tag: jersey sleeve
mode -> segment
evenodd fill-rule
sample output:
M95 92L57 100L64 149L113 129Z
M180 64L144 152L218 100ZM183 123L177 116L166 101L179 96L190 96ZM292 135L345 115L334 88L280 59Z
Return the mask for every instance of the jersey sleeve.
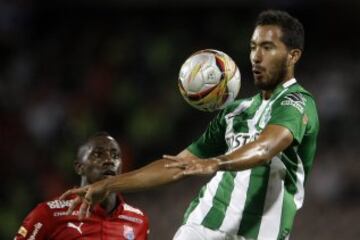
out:
M207 128L205 132L194 142L187 148L190 152L198 157L203 158L207 158L215 156L222 154L226 151L227 147L225 139L226 124L225 120L225 116L226 112L223 110L218 113L218 114L210 123Z
M17 233L14 239L16 240L29 239L34 239L39 240L48 239L48 236L50 232L51 222L52 219L50 214L45 204L40 204L28 214L24 220Z
M140 228L139 235L137 239L147 240L150 232L149 223L149 222L148 218L146 214L144 214L143 218L143 222Z
M305 133L308 121L307 113L312 106L311 102L313 101L311 97L307 95L299 93L290 93L279 99L273 104L272 109L271 116L268 124L280 125L286 128L290 131L293 136L296 145L301 143Z

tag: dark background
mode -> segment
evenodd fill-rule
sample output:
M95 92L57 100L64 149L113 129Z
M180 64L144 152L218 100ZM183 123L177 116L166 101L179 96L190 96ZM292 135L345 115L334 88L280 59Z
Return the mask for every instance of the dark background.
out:
M215 113L206 113L195 110L185 103L177 88L177 74L182 63L194 51L207 48L219 49L227 53L237 62L242 74L242 88L238 97L247 97L256 93L250 72L249 53L249 41L257 14L261 11L270 8L286 10L301 20L305 26L306 36L305 52L297 68L296 79L313 93L317 100L321 125L317 157L307 184L304 206L296 218L292 239L359 239L358 219L360 215L359 158L359 93L360 53L359 49L360 23L360 5L355 1L288 1L283 0L267 1L207 1L201 0L165 1L135 0L69 1L0 0L0 173L2 177L0 199L0 239L12 239L25 216L37 203L52 198L80 182L72 167L78 145L95 132L106 130L119 141L124 153L124 172L139 167L160 157L165 153L176 154L199 136ZM150 191L125 195L128 202L145 210L150 215L151 239L170 239L180 224L185 208L207 179L194 177L186 180Z

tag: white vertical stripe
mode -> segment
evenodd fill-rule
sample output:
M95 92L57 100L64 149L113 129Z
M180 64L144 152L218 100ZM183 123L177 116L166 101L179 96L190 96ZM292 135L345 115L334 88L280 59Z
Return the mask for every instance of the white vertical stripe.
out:
M304 186L305 174L303 164L299 155L296 152L298 162L297 165L296 178L297 176L296 185L297 191L294 196L294 201L297 209L300 209L302 206L304 198Z
M213 199L216 194L217 189L220 182L223 176L224 172L219 170L216 174L210 181L206 186L203 197L199 199L199 202L195 209L191 212L188 218L187 222L192 223L201 224L203 220L213 205Z
M281 223L282 210L283 206L284 190L284 180L286 173L286 167L278 156L275 156L272 160L270 166L270 171L267 189L264 206L263 214L258 235L258 239L277 239Z
M268 104L269 100L263 100L260 106L252 119L247 120L249 131L250 134L253 135L256 133L257 133L256 125L258 122L260 118L260 117L266 108L267 104Z
M220 228L223 231L232 234L237 234L239 227L239 223L242 217L246 199L247 195L246 196L250 181L251 170L244 170L246 171L241 171L237 173L234 181L234 189L232 193L230 202L226 212L224 220Z

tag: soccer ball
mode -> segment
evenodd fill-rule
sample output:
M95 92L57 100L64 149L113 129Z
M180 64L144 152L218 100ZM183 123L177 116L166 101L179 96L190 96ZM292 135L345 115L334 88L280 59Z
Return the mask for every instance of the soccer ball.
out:
M192 106L202 111L208 111L210 112L224 108L226 105L235 100L240 89L241 83L241 77L239 69L231 58L223 52L211 49L206 49L194 53L185 61L180 70L178 84L181 93L185 100Z

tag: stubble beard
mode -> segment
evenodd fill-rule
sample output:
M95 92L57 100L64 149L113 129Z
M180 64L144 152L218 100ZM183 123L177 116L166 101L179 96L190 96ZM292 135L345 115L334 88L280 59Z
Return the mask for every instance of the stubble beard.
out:
M267 81L256 81L255 79L255 84L258 89L265 91L274 90L277 86L285 80L285 77L287 74L286 59L284 59L279 65L279 67L277 71L275 72L273 72L271 79L270 79Z

